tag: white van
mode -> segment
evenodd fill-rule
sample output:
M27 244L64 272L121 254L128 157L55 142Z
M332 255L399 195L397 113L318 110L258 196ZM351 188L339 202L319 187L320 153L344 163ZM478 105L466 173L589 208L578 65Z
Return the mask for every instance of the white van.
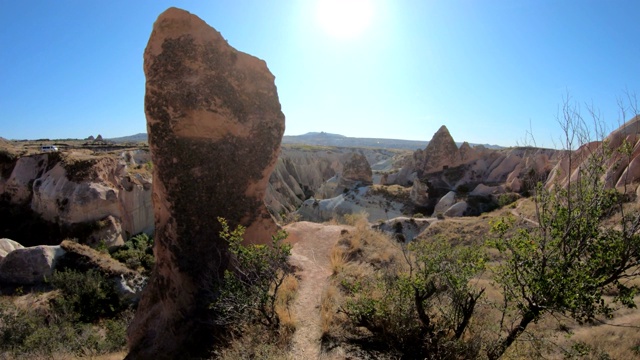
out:
M45 146L41 146L41 151L44 152L56 152L60 150L55 146L51 145L47 145Z

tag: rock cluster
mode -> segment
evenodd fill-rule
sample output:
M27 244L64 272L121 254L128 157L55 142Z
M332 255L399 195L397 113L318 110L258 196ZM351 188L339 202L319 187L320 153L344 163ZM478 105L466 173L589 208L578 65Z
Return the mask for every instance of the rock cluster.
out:
M321 198L331 198L363 186L372 185L372 169L367 159L363 154L352 152L342 157L341 162L343 165L341 172L337 172L335 176L325 182L318 190L318 196Z
M227 243L219 237L220 226L216 217L225 217L232 227L241 224L247 227L245 241L263 243L270 241L277 228L263 202L271 173L275 166L284 129L284 120L272 75L263 61L232 48L220 34L196 16L180 9L170 8L160 15L156 21L144 54L144 69L146 77L145 109L153 167L153 199L156 228L154 246L156 265L128 333L130 352L126 359L170 359L202 356L215 331L211 326L209 306L215 297L215 288L228 264Z
M145 157L145 151L127 151L119 157L107 155L97 156L81 153L50 153L24 156L4 163L6 170L0 175L0 195L13 206L28 208L45 220L56 224L62 228L74 228L96 229L91 233L81 235L96 243L103 240L109 246L122 244L124 237L142 232L151 233L154 227L151 200L151 175L144 172L129 172L133 168L138 167ZM42 241L47 239L16 239L24 243ZM72 237L79 237L71 233Z

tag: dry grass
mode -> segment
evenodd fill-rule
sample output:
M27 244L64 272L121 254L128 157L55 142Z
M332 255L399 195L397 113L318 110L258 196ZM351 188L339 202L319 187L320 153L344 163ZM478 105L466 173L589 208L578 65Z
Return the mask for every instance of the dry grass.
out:
M371 185L370 195L378 195L383 197L388 200L405 204L411 204L410 195L410 188L404 187L397 185L376 185Z
M386 266L395 261L400 256L402 251L400 245L386 234L372 229L365 216L361 216L351 223L354 228L353 230L344 234L342 238L337 244L332 251L332 268L335 272L336 267L333 267L334 261L338 268L343 264L345 259L348 262L364 262L372 265L376 267Z
M79 359L88 360L121 360L125 358L128 352L117 352L115 353L106 354L98 355L89 355L80 357L70 354L58 354L36 355L29 355L28 359L31 360L81 360ZM7 360L24 360L24 357L14 357L10 355L0 353L0 359Z
M298 288L298 279L292 274L288 274L284 279L278 291L275 306L275 311L280 321L280 325L282 328L283 335L291 336L295 330L297 326L296 318L291 311L291 307L296 296Z
M228 347L221 349L217 349L214 353L213 359L224 360L252 360L256 359L275 360L288 360L288 346L278 343L279 338L274 338L275 335L267 331L260 327L250 327L243 331L242 337L233 339Z
M364 279L372 279L375 275L376 270L382 267L395 266L394 263L399 263L402 256L400 245L384 233L373 230L364 216L351 223L354 228L343 236L333 248L330 257L332 273L330 285L324 290L321 300L320 314L323 344L331 347L330 343L343 341L352 336L354 331L346 316L340 309L344 304L345 298L342 293L346 284L353 284Z
M339 289L334 285L330 285L324 289L321 300L321 309L320 307L322 338L323 338L332 333L336 333L338 329L336 327L338 323L337 316L340 302L341 302Z
M348 260L347 256L345 253L345 249L341 246L336 246L332 248L330 256L330 265L333 276L343 271L344 267Z
M553 359L574 358L597 359L627 359L640 358L640 311L633 309L621 309L613 313L613 318L605 320L609 325L599 324L581 325L565 317L544 316L538 323L530 325L526 333L504 354L503 359L523 359L542 358ZM404 260L399 245L385 235L371 230L364 219L350 222L355 227L336 244L331 253L332 283L323 293L321 308L323 338L332 341L344 341L359 330L349 326L345 316L339 310L345 299L343 283L352 283L371 277L377 268L402 266ZM458 245L482 245L490 236L491 221L503 217L514 217L516 222L514 229L533 225L524 219L535 219L535 205L531 199L520 199L514 208L505 208L477 217L447 219L431 225L421 237L425 238L442 237ZM489 344L505 334L499 327L502 316L503 295L499 286L492 280L494 267L500 265L501 255L494 249L485 249L489 257L488 269L472 281L473 286L485 289L484 297L480 300L468 332L485 344ZM576 344L589 351L579 356L573 348ZM504 323L508 328L517 319L505 317ZM636 277L627 284L640 286L640 278ZM632 205L625 205L628 211L635 209Z

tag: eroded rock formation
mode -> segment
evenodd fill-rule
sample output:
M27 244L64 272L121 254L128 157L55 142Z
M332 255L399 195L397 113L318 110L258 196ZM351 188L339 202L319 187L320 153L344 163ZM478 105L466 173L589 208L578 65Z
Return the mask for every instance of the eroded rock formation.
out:
M564 186L570 181L576 181L579 175L579 169L587 166L592 157L602 155L603 146L606 146L605 153L611 152L605 165L606 169L602 179L607 187L617 189L628 194L636 192L640 193L640 150L640 114L628 121L605 138L603 142L597 141L585 144L573 152L564 151L561 159L553 169L547 183L547 187Z
M70 151L30 155L15 158L0 159L0 167L4 169L0 175L0 199L5 205L28 209L45 221L60 227L61 236L82 238L90 243L93 238L94 244L104 240L108 246L121 245L124 237L142 232L153 233L153 215L151 203L151 176L147 171L136 169L149 160L147 151L134 150L116 154L93 155L88 151ZM46 239L14 238L24 244L56 243L62 239Z
M170 8L157 18L144 55L144 68L146 79L145 109L151 154L154 166L153 199L156 229L154 247L156 266L128 332L130 352L126 359L163 359L188 358L202 355L215 331L211 327L209 305L216 295L214 289L228 264L227 245L218 235L221 228L216 219L220 216L227 218L231 226L246 225L245 241L266 243L277 228L263 203L269 177L275 166L284 127L284 116L281 111L273 76L264 61L233 49L216 30L194 15L180 9Z

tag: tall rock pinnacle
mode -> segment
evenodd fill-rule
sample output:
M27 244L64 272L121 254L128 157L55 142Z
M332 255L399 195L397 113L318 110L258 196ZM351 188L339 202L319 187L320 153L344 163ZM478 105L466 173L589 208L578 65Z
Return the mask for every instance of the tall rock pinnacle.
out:
M448 130L443 124L433 137L422 154L417 160L418 164L417 168L421 170L425 173L442 170L443 166L451 166L458 163L460 159L458 148Z
M196 16L180 9L170 8L158 17L144 53L144 69L146 77L145 109L153 167L153 198L156 230L155 247L156 266L128 332L130 352L126 359L173 359L200 356L214 330L210 327L208 306L215 294L213 290L228 264L227 245L219 236L220 227L216 217L225 217L233 228L238 224L246 225L245 242L267 242L277 229L263 202L269 177L275 166L284 129L284 118L278 98L273 76L264 61L233 49L218 32Z

